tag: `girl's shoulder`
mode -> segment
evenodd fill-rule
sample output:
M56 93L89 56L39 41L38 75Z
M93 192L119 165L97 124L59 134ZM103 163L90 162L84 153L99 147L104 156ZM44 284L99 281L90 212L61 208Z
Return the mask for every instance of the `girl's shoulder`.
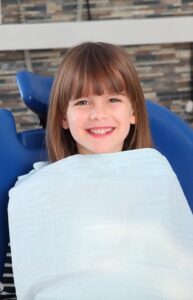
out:
M46 166L50 165L50 162L48 161L39 161L41 162L36 162L33 164L33 168L26 174L19 176L16 182L15 186L19 184L25 180L30 178L30 177L38 172L38 171Z

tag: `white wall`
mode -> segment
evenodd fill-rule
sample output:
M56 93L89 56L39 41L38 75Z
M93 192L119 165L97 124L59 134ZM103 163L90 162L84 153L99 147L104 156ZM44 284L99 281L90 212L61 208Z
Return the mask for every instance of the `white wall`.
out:
M166 18L140 19L124 20L96 21L71 22L55 23L33 24L22 24L0 25L0 51L9 50L41 49L60 48L68 48L75 44L85 41L103 41L123 45L132 45L155 44L170 43L193 42L193 17L168 17Z

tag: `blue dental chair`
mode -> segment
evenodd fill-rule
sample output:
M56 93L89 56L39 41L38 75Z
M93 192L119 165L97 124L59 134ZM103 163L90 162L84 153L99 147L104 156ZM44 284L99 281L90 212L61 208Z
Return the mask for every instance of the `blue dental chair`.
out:
M47 159L44 138L44 129L36 129L16 133L15 122L11 112L4 109L0 109L0 282L3 274L3 268L9 239L8 228L7 210L8 200L8 191L14 184L18 176L27 173L31 169L34 162ZM166 156L177 175L187 199L189 206L193 212L193 130L183 121L173 113L167 109L159 105L147 100L147 107L151 131L155 147ZM45 124L48 107L48 101L50 92L53 82L53 78L40 76L26 71L22 71L17 74L17 81L21 96L27 106L38 115L42 124Z

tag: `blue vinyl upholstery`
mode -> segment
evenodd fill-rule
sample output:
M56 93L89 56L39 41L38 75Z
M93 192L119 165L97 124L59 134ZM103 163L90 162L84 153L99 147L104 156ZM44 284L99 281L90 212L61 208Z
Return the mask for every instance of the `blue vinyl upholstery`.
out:
M42 117L46 116L47 114L49 98L50 93L51 89L54 79L53 77L43 76L38 75L25 70L24 70L17 73L16 78L19 90L22 98L28 108L29 108L38 115Z
M17 133L15 126L15 121L10 111L4 109L0 109L0 177L0 279L1 279L8 240L8 226L7 215L8 193L9 190L14 184L17 179L17 177L28 172L32 169L32 166L35 161L45 160L46 158L44 143L44 132L42 129L30 130L26 132L21 133Z
M188 201L190 207L193 213L193 129L186 124L183 120L173 113L166 108L147 100L147 107L150 124L151 132L154 143L155 148L159 150L166 157L170 163L178 178Z
M13 186L18 176L26 173L32 168L33 162L47 159L46 158L44 143L44 131L40 129L31 130L19 133L16 132L15 123L13 116L8 110L0 109L0 200L0 279L2 275L5 256L8 240L8 228L7 215L8 193L9 189ZM155 146L160 152L166 156L178 177L191 209L193 212L193 130L181 119L167 109L151 101L147 101L147 107L151 130L152 135ZM17 80L20 92L24 101L29 108L42 117L46 119L50 92L53 82L53 78L40 76L26 71L22 71L17 74Z

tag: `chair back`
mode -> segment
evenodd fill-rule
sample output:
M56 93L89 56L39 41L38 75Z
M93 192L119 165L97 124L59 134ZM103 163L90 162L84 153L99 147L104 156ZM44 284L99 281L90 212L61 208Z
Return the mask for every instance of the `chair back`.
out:
M14 185L16 181L18 176L25 174L31 170L34 162L43 160L47 159L44 142L44 130L40 129L30 130L19 133L17 133L15 125L15 121L11 112L5 109L0 109L0 280L3 272L3 267L9 238L8 229L7 207L8 203L8 192L10 188Z

